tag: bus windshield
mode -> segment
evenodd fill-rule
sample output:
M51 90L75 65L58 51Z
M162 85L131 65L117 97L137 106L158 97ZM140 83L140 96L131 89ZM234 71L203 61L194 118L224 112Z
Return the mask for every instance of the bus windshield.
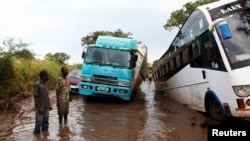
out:
M231 65L231 68L234 69L243 67L248 66L250 65L250 18L250 12L248 11L244 11L240 12L234 13L225 17L223 17L228 23L232 36L232 38L224 40L221 40L226 54Z
M129 65L130 57L130 52L125 50L120 50L107 48L93 47L89 47L86 53L86 56L84 62L88 64L106 65L108 66L119 67L123 67L128 68L130 64Z

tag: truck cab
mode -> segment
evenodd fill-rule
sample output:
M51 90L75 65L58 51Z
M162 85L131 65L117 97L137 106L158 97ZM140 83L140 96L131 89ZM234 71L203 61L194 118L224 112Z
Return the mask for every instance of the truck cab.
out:
M113 96L128 101L131 99L131 94L133 90L135 71L136 63L138 59L137 51L138 45L136 40L132 39L122 38L107 36L99 36L95 44L89 45L83 53L82 58L83 56L83 62L81 76L81 81L79 87L79 94L86 96L84 97L97 96Z

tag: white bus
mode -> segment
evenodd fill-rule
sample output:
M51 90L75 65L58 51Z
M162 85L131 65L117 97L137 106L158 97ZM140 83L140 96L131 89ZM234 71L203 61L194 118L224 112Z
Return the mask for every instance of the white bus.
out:
M222 0L220 1L201 6L195 9L186 20L167 50L159 59L157 63L153 67L153 77L156 84L156 90L161 91L171 98L195 110L208 113L213 118L217 120L222 120L229 116L237 118L250 119L250 11L250 0Z

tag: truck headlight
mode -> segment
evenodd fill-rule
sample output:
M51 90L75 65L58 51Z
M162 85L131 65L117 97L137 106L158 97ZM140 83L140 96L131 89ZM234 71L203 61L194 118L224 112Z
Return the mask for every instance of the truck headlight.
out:
M250 96L250 85L243 85L241 86L233 86L233 88L237 96L244 97Z
M91 78L89 77L81 76L81 81L91 82Z
M119 87L120 86L129 87L131 86L131 83L127 82L118 82Z

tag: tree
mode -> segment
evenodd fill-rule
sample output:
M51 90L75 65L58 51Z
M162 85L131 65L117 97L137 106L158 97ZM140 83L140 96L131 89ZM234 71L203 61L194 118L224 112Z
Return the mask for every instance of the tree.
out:
M8 38L2 42L3 46L4 47L0 47L0 95L0 109L4 109L5 111L10 107L12 106L11 97L17 93L17 87L15 71L14 63L13 58L22 59L34 59L34 54L29 50L26 48L30 45L29 43L25 43L20 40L19 42L14 42L16 41L12 38Z
M25 48L20 51L17 51L15 54L15 55L17 58L28 59L35 59L34 54L35 53L33 53L29 50Z
M129 32L128 33L124 33L121 29L117 29L115 32L105 31L97 31L90 33L88 33L90 34L86 36L81 38L81 44L82 46L86 45L88 46L90 44L94 44L96 41L99 35L100 36L105 36L105 35L117 37L131 38L133 37L129 37L133 34Z
M147 70L148 74L152 74L153 72L152 68L152 64L148 63L147 64Z
M2 44L5 46L1 48L1 51L4 51L0 54L4 55L13 56L19 59L35 59L35 54L31 51L28 49L27 48L32 44L28 43L25 43L21 41L23 40L19 40L19 42L15 42L14 38L8 38L5 40L3 40Z
M70 60L70 55L66 55L68 54L61 52L59 52L54 54L48 53L46 54L44 58L47 60L56 62L60 64L67 64L65 63L69 58Z
M194 2L188 2L185 4L184 4L182 8L178 10L172 12L170 17L167 21L167 22L163 27L166 29L164 30L168 30L170 31L174 28L178 28L180 29L182 25L185 21L187 17L191 14L194 9L199 6L202 5L210 3L217 1L219 0L198 0Z
M15 87L15 75L13 63L12 59L11 59L12 57L8 55L3 56L5 57L0 57L0 110L6 109L4 111L11 106L11 97L12 93L16 90Z

